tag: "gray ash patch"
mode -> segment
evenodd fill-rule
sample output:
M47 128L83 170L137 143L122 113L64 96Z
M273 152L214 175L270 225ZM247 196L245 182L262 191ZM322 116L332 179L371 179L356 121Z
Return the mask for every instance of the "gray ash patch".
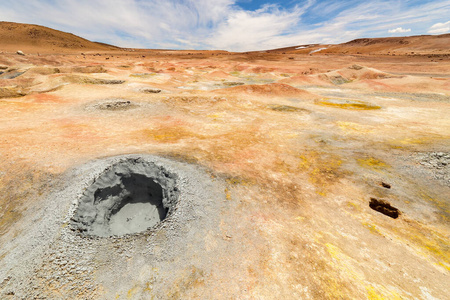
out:
M434 178L444 183L445 185L450 186L450 152L430 152L428 153L422 153L418 154L416 158L418 162L432 172Z
M87 106L89 107L87 108L93 108L101 110L112 111L120 111L133 109L138 107L139 105L128 100L124 99L106 99L108 100L103 100L102 102Z

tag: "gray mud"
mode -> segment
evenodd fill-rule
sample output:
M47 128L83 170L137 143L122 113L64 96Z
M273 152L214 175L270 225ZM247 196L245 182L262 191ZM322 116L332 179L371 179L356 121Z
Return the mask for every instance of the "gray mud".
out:
M141 232L156 225L170 215L175 208L179 193L176 184L176 175L153 163L138 159L123 160L107 169L88 187L80 198L76 212L71 221L71 225L74 230L91 235L102 236L122 235Z
M125 155L116 157L94 160L70 170L58 180L65 185L45 198L33 200L16 228L19 234L6 242L0 235L0 299L102 299L129 298L131 289L133 299L166 299L170 293L174 293L174 285L186 271L192 269L206 277L213 273L215 262L228 254L230 243L221 239L221 212L230 210L224 194L225 183L222 179L214 178L200 166L149 155ZM92 224L100 223L90 227L89 222L80 225L81 218L94 210L100 215L112 211L109 221L97 217ZM208 241L212 236L216 237L213 251L207 252L209 245ZM119 184L121 192L107 192ZM103 235L118 234L122 236L94 236L95 231ZM199 254L208 255L208 259L199 259ZM102 212L99 205L110 207ZM77 228L87 229L81 233Z

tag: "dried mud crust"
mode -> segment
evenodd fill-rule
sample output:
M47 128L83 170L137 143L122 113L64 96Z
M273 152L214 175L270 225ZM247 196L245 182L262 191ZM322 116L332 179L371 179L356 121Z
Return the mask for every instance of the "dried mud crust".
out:
M68 172L62 180L68 184L41 201L40 208L33 212L22 224L24 233L2 247L0 275L0 299L113 299L119 293L125 296L134 285L151 286L151 295L159 299L165 298L170 288L167 283L175 283L181 272L186 269L186 263L193 264L192 258L198 253L204 251L204 237L209 234L220 235L220 215L228 203L223 192L225 184L221 179L214 179L199 166L148 155L127 155L91 161ZM156 226L138 233L112 237L99 237L80 233L72 230L71 219L76 219L79 200L88 194L100 177L105 176L105 170L120 173L138 174L151 177L167 190L177 188L178 196L176 206L165 220ZM210 261L195 261L195 268L206 274L212 273L212 267ZM225 250L220 250L219 256L225 255Z

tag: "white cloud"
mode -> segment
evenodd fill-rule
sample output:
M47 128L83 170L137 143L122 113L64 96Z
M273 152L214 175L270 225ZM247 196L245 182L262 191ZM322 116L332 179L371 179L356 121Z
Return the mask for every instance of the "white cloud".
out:
M0 0L0 20L37 24L73 33L88 39L128 47L191 49L219 49L239 51L270 49L312 43L336 43L348 41L354 38L384 36L387 31L394 33L412 32L416 34L433 33L442 33L448 31L449 23L436 23L447 21L450 14L450 0L433 0L429 1L409 0L400 0L396 1L380 0L365 1L361 0L335 1L316 0L300 1L304 6L295 6L288 9L273 5L266 5L255 11L247 11L237 6L237 0L49 0ZM408 29L403 29L404 24L408 24Z
M450 21L443 23L437 23L430 27L428 31L428 33L433 34L442 34L450 32Z
M399 27L397 28L388 30L389 33L402 33L411 32L411 29L405 29L401 27Z
M253 12L239 10L231 13L225 21L217 29L206 42L222 49L232 49L240 51L254 50L275 47L279 46L273 40L284 34L291 32L296 26L302 13L301 9L297 7L291 11L282 11L273 6L267 6Z
M199 37L204 37L226 18L232 9L235 0L150 0L146 1L136 0L63 0L54 1L42 0L0 0L0 20L38 24L73 33L94 41L101 41L127 47L131 44L135 46L156 48L163 44L172 43L178 44L177 48L190 46L176 40L178 39L190 40L198 44Z

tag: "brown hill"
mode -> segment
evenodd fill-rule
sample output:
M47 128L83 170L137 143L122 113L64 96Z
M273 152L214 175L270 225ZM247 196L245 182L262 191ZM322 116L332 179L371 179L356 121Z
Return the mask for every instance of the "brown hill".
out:
M325 50L325 53L345 53L346 51L353 52L380 54L394 53L401 54L450 54L450 34L444 34L442 35L427 35L404 37L374 38L357 39L343 44L333 46Z
M48 52L62 52L85 51L107 51L120 49L120 48L106 44L93 42L77 36L73 34L56 30L38 25L27 24L8 22L0 22L0 51L13 52L20 50L27 52L39 52L43 53Z
M443 34L441 35L425 35L405 37L370 38L363 38L340 44L334 44L322 45L318 44L308 45L302 45L284 48L269 50L268 52L277 52L296 54L329 54L333 53L338 54L380 54L385 55L389 54L404 55L412 55L416 54L427 55L435 55L450 54L450 34Z

